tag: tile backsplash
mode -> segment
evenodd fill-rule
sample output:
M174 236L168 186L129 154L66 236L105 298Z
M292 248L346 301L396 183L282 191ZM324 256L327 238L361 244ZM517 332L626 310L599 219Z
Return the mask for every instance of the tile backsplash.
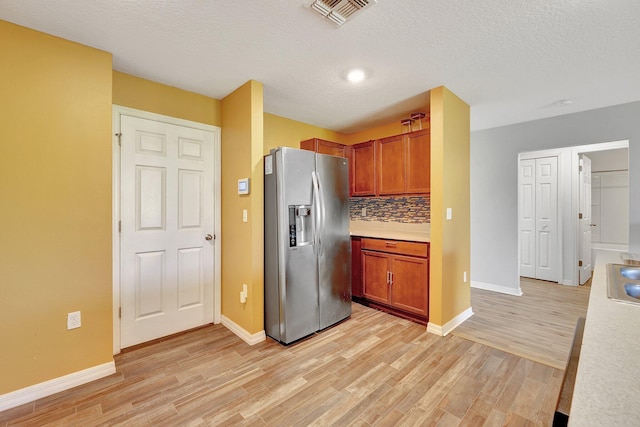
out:
M383 197L356 197L350 198L350 219L353 221L372 221L389 222L412 223L430 223L430 198L428 194L423 196ZM366 211L366 215L363 217L363 207Z

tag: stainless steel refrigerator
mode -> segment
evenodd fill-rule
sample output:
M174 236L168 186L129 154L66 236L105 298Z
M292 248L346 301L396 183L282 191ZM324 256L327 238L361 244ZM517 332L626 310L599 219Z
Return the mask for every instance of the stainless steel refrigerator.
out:
M264 158L265 302L265 330L267 335L280 342L288 344L347 318L351 315L351 252L349 223L348 161L344 158L315 153L311 151L281 147L273 150Z

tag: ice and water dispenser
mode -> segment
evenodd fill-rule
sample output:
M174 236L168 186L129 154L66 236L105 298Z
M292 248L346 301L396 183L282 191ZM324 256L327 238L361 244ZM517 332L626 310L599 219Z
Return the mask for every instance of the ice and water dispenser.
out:
M311 217L312 207L311 205L289 205L289 247L305 246L312 243L312 221Z

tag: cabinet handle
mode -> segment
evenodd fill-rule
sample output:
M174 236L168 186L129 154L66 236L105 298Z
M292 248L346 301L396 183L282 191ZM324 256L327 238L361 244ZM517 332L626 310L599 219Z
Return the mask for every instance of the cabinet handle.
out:
M390 285L393 285L393 272L389 272L390 274Z
M396 243L390 242L385 242L385 246L387 247L394 248L396 247Z

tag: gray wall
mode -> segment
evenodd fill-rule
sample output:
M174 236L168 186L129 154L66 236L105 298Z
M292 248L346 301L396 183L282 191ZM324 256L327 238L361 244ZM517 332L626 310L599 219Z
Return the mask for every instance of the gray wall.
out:
M471 281L503 288L518 289L517 169L519 153L540 150L577 146L623 140L629 140L629 192L630 252L640 252L640 102L632 103L479 131L471 132Z
M590 158L592 167L592 172L617 171L628 170L628 149L615 149L613 150L603 151L599 152L587 153L587 156Z

